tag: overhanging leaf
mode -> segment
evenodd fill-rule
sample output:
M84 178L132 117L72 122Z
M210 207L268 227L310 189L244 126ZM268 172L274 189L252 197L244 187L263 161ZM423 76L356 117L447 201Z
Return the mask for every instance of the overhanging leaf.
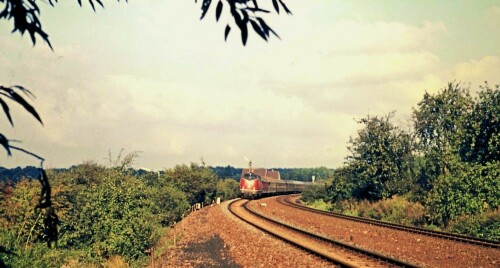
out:
M244 46L245 46L248 38L248 33L247 24L245 23L243 28L241 32L242 40Z
M258 23L253 20L250 20L250 22L255 32L262 38L267 41L267 37L262 29L258 24Z
M19 85L16 85L12 87L17 88L20 90L25 94L31 98L34 98L32 99L36 98L34 94L29 90L24 87Z
M227 40L228 35L230 32L231 28L228 24L225 29L225 33L224 36L226 42Z
M210 6L211 2L211 0L203 0L202 7L201 6L202 12L202 14L200 20L203 19L207 12Z
M223 5L222 1L219 1L216 8L216 21L218 21L220 17L223 7Z
M9 145L8 140L4 135L0 133L0 144L4 147L7 152L10 157L11 155L11 153Z
M8 119L12 126L14 125L10 114L8 105L6 104L4 100L0 98L0 104L2 107Z
M277 37L278 37L279 40L280 38L278 34L277 36L277 33L268 26L262 18L258 17L257 20L259 21L261 26L263 30L267 37L268 36L269 38L269 32L271 32Z
M89 0L89 2L94 12L96 11L95 8L94 4L92 0Z
M285 10L287 13L288 14L292 15L292 13L287 7L282 0L279 0L279 1L281 5Z
M21 105L31 114L43 125L43 123L40 117L34 108L27 102L18 94L12 90L10 89L8 93L9 93L12 99Z
M279 15L279 6L277 0L272 0L272 1L274 8Z

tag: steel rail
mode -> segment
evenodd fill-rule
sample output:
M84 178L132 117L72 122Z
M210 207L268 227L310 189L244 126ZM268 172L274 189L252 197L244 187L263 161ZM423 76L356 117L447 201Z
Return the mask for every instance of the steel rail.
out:
M329 243L334 246L343 248L360 255L391 265L399 267L418 267L417 265L393 258L352 245L335 240L292 226L267 217L247 207L249 200L242 207L252 215L271 223L280 226L280 227L294 231L317 240ZM234 212L232 206L241 199L238 199L231 202L228 206L229 211L238 218L264 232L278 238L299 248L329 261L333 263L341 265L343 267L358 267L341 259L326 255L314 249L296 243L290 240L286 237L272 232L246 219Z
M277 201L285 205L294 207L303 210L328 216L347 220L357 222L369 224L383 227L393 229L440 238L465 243L498 249L500 248L500 242L472 237L463 235L443 232L416 227L392 223L371 219L346 215L338 213L324 211L312 208L290 201L290 196L277 197Z

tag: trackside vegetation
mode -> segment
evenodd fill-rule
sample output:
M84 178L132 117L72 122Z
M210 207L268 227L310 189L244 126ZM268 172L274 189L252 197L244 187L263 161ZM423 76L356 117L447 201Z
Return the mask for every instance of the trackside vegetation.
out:
M348 146L349 153L343 166L337 169L326 187L319 185L310 188L304 194L304 200L311 205L328 210L393 222L423 226L494 240L500 240L500 93L499 86L492 87L487 83L481 86L476 96L471 96L469 89L458 83L450 83L435 94L425 94L420 102L413 108L412 125L403 129L392 122L394 112L384 116L368 116L357 121L362 127L349 141Z
M211 169L196 164L186 165L179 165L161 172L136 172L129 167L135 155L130 155L110 166L106 166L93 162L86 162L63 171L49 170L47 175L51 178L53 207L57 210L58 220L58 241L47 245L46 232L43 221L44 215L36 206L40 192L39 181L27 178L23 178L17 181L2 181L0 187L0 244L3 250L0 256L7 267L83 267L121 266L142 267L146 266L149 258L145 250L157 244L161 238L167 237L172 225L186 215L191 205L198 202L210 203L215 197L221 197L225 200L235 198L238 193L238 183L231 179L224 180L216 176Z

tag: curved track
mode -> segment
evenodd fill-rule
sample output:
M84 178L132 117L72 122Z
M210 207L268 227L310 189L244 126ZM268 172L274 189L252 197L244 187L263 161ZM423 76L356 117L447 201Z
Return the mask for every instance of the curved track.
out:
M277 201L285 205L290 206L303 210L328 216L358 222L394 229L440 238L450 240L487 247L495 248L496 249L500 249L500 242L496 241L486 240L462 235L442 232L430 230L422 228L414 227L403 225L391 223L370 219L352 216L350 216L332 212L328 212L315 209L304 206L290 200L291 198L296 196L282 196L276 199Z
M344 267L417 267L416 265L389 257L351 245L300 229L269 218L247 207L247 205L250 201L241 199L237 199L229 204L228 208L230 212L240 219L257 228L269 234L294 245L308 252L312 253L337 265Z

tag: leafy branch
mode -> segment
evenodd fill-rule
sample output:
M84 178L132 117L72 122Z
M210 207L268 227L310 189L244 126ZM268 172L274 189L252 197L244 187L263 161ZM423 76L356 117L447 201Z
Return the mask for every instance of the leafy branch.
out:
M229 9L229 13L233 18L234 22L241 32L241 37L243 45L246 45L248 37L248 29L250 25L256 34L266 41L268 41L271 33L280 39L279 35L267 24L261 15L263 14L270 13L270 11L259 7L258 0L219 0L216 5L215 16L217 22L219 20L225 5ZM292 13L282 0L271 0L276 13L280 14L280 6L286 13L291 15ZM200 19L203 19L207 13L212 3L212 0L203 0L201 8L202 11ZM229 23L225 26L224 37L226 41L232 28Z
M30 98L34 99L36 97L29 90L23 87L18 85L7 87L0 85L0 105L12 127L14 124L10 111L10 108L7 102L9 100L20 105L43 125L43 123L40 117L34 108L19 93L23 94ZM18 150L33 156L43 162L44 159L39 156L35 154L18 147L12 145L8 142L13 142L16 140L10 140L0 132L0 143L4 148L9 156L12 154L11 149Z
M227 10L241 33L243 45L246 45L248 37L248 29L251 27L257 35L258 35L267 42L271 34L279 38L278 34L266 23L262 16L264 14L271 13L269 10L261 8L258 4L259 0L218 0L216 5L215 16L218 22L223 11ZM37 36L41 37L48 45L52 49L52 45L49 40L49 35L42 29L42 22L40 18L41 12L36 0L0 0L4 5L3 9L0 13L0 19L13 20L14 25L12 33L18 32L22 35L27 32L29 35L34 46L35 45ZM281 10L289 14L293 14L282 0L271 0L275 12L279 14ZM212 0L202 0L201 11L201 20L205 17L209 9L212 4ZM96 11L96 5L104 7L102 0L87 0L93 10ZM225 26L224 35L225 41L231 31L231 27L229 23ZM58 0L37 0L54 7ZM77 3L82 7L82 0L77 0Z
M0 13L0 20L3 19L9 20L13 19L14 23L14 27L11 33L18 32L22 35L27 31L34 46L36 43L36 34L40 37L48 44L51 49L53 49L51 43L50 43L48 34L42 29L42 24L40 18L41 10L37 4L37 0L0 0L0 3L5 3L5 7ZM101 0L87 0L94 11L97 4L103 8L104 6ZM58 0L47 0L42 2L51 6L54 7ZM78 4L82 6L82 0L77 0Z

